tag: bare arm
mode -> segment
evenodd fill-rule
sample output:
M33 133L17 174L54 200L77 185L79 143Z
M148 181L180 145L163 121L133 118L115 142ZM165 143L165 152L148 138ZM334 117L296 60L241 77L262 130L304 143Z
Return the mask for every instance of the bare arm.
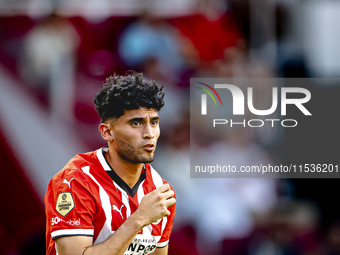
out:
M168 184L164 184L159 188L146 195L142 200L140 205L136 211L119 227L115 233L102 243L92 246L93 241L92 237L81 236L63 237L57 239L56 241L58 253L61 255L86 255L92 255L96 254L101 255L122 255L126 250L138 232L144 227L161 218L170 214L170 213L167 209L175 203L174 193ZM167 247L156 250L155 254L162 255L167 254ZM166 253L156 253L158 250L162 250L166 248Z
M156 255L167 255L168 253L168 247L170 245L166 245L168 246L162 248L157 248L154 252L153 254Z

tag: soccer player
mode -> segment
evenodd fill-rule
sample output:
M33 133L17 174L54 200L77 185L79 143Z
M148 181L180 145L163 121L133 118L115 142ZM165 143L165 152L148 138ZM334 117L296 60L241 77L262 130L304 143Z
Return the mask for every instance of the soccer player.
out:
M47 221L47 255L90 255L95 254L104 255L109 254L114 255L152 254L163 255L168 254L168 244L175 213L175 194L173 188L148 164L154 160L154 154L157 140L160 134L158 112L164 105L164 92L158 87L156 83L145 80L142 74L135 73L124 76L114 75L108 78L95 98L96 108L102 122L99 126L99 130L103 139L108 142L108 146L89 153L79 154L72 158L62 170L53 177L49 183L45 197Z

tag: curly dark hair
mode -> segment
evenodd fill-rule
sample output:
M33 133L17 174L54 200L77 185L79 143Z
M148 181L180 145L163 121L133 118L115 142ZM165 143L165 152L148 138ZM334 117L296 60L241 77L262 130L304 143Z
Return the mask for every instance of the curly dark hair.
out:
M104 122L110 118L114 117L118 118L124 114L125 110L130 110L137 109L140 107L144 107L150 109L154 109L158 111L164 106L164 97L165 93L162 91L163 87L159 88L155 81L149 81L144 78L142 73L133 73L135 72L127 74L126 76L119 76L115 74L107 78L105 82L98 93L97 92L94 101L95 105L102 122Z

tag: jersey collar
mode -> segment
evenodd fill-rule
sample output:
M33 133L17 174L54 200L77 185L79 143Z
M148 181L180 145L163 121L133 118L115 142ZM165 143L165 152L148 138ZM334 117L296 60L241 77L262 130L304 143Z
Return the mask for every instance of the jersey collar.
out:
M139 186L144 179L146 179L146 173L145 164L141 173L140 177L137 182L132 189L115 173L115 172L108 163L105 156L103 155L108 151L108 147L104 147L98 150L97 151L97 156L103 168L106 172L116 184L132 197L136 194L139 187Z
M111 168L106 160L105 156L104 155L107 151L108 153L108 147L102 147L102 148L97 150L97 157L99 160L102 166L105 171L111 171Z

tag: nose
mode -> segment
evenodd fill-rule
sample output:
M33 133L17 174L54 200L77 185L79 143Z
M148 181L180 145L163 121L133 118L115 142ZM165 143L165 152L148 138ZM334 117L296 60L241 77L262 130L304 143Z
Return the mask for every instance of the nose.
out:
M153 127L149 124L147 124L144 126L143 133L143 139L153 139L154 137L154 131Z

